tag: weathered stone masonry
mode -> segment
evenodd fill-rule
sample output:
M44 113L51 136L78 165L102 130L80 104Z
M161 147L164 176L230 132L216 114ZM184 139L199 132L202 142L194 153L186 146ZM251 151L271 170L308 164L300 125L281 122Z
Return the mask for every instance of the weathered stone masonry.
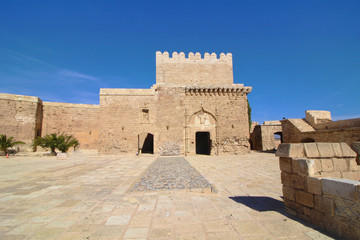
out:
M281 179L283 186L284 203L288 212L301 218L328 231L336 234L343 238L354 239L360 239L360 167L356 162L356 153L345 143L294 143L292 144L281 144L276 153L279 158L281 174Z
M137 152L142 150L147 136L152 135L154 154L195 154L201 152L213 155L226 153L239 154L249 151L249 138L247 108L247 94L251 91L251 87L245 87L241 84L233 84L232 63L232 54L221 54L219 59L215 54L205 54L203 59L199 53L194 54L190 53L187 59L183 53L173 53L171 58L167 52L156 52L156 84L150 89L100 89L100 126L99 151L103 153Z
M1 117L2 121L15 122L14 127L1 122L2 133L11 135L20 140L26 140L28 144L37 136L53 132L64 132L72 134L80 140L81 148L98 149L100 153L153 153L162 155L195 154L240 154L250 151L247 108L247 94L251 92L251 87L233 83L232 55L222 53L218 59L215 53L209 54L191 53L186 58L184 53L173 53L171 58L167 52L156 52L156 83L151 89L100 89L100 105L73 104L42 102L39 98L15 95L4 94L0 96L1 101L8 101L2 107L3 113L9 109L15 112L10 115ZM20 105L30 113L24 113L23 120L19 120ZM29 125L23 125L22 121Z

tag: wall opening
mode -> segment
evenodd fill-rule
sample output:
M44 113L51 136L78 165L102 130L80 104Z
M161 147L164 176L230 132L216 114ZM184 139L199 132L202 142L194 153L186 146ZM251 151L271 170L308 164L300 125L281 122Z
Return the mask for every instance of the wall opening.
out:
M274 135L274 139L276 142L283 143L283 139L282 132L275 132Z
M144 140L142 141L139 134L139 152L144 153L153 154L154 152L154 141L153 134L149 133L148 132Z
M315 142L315 140L311 138L305 138L300 141L303 143L308 143Z
M211 144L210 133L208 132L196 132L196 154L210 155L211 149Z

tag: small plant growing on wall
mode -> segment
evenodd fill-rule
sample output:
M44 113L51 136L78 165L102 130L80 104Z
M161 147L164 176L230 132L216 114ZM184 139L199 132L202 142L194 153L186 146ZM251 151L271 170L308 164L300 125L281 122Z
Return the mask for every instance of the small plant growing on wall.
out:
M0 134L0 150L4 152L6 156L7 153L8 155L9 150L15 146L15 145L24 144L25 144L24 142L20 141L14 141L14 139L15 138L11 137L6 138L8 137L6 135Z
M43 137L38 137L34 140L33 145L34 147L39 146L48 149L50 148L51 152L50 155L56 156L57 154L55 150L57 149L62 152L65 153L72 147L74 147L74 149L79 146L79 143L77 139L71 135L68 135L64 133L58 135L57 133L50 133L52 134L48 134Z

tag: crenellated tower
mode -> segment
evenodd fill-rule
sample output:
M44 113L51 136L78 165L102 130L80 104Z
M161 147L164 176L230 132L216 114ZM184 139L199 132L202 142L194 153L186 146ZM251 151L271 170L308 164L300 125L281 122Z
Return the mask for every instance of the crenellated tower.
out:
M183 52L178 53L174 51L171 57L167 51L163 52L158 51L156 54L156 85L163 85L199 86L208 85L229 85L233 84L233 77L232 56L231 52L226 54L220 53L219 59L215 53L210 54L206 52L202 57L200 53L195 53L190 52L187 58Z

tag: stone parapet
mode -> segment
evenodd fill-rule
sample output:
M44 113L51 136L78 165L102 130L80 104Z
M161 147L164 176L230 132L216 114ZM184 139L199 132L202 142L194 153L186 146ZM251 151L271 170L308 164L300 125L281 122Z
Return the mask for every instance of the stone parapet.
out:
M87 104L79 104L69 103L53 102L43 102L43 106L62 107L61 108L65 107L70 108L89 108L98 109L99 107L99 105Z
M155 92L153 88L149 89L117 89L107 88L103 88L101 89L100 90L100 96L107 96L105 95L114 96L139 96L154 95Z
M285 208L290 213L313 224L318 226L325 230L336 234L343 238L354 239L360 239L360 218L360 167L356 161L356 153L345 143L297 143L293 144L281 144L276 153L279 158Z
M215 62L225 63L232 64L232 54L230 53L224 54L226 53L221 53L218 58L216 53L212 53L210 54L206 52L202 57L200 53L198 52L195 53L191 52L188 53L188 57L187 58L184 52L177 53L179 52L174 52L172 53L172 57L170 57L169 53L166 51L162 53L161 51L157 51L156 54L156 60L159 62L187 62L191 63L198 62L210 63Z
M0 93L0 99L3 100L21 101L31 102L40 103L43 101L38 97L33 96L19 95L12 94Z

